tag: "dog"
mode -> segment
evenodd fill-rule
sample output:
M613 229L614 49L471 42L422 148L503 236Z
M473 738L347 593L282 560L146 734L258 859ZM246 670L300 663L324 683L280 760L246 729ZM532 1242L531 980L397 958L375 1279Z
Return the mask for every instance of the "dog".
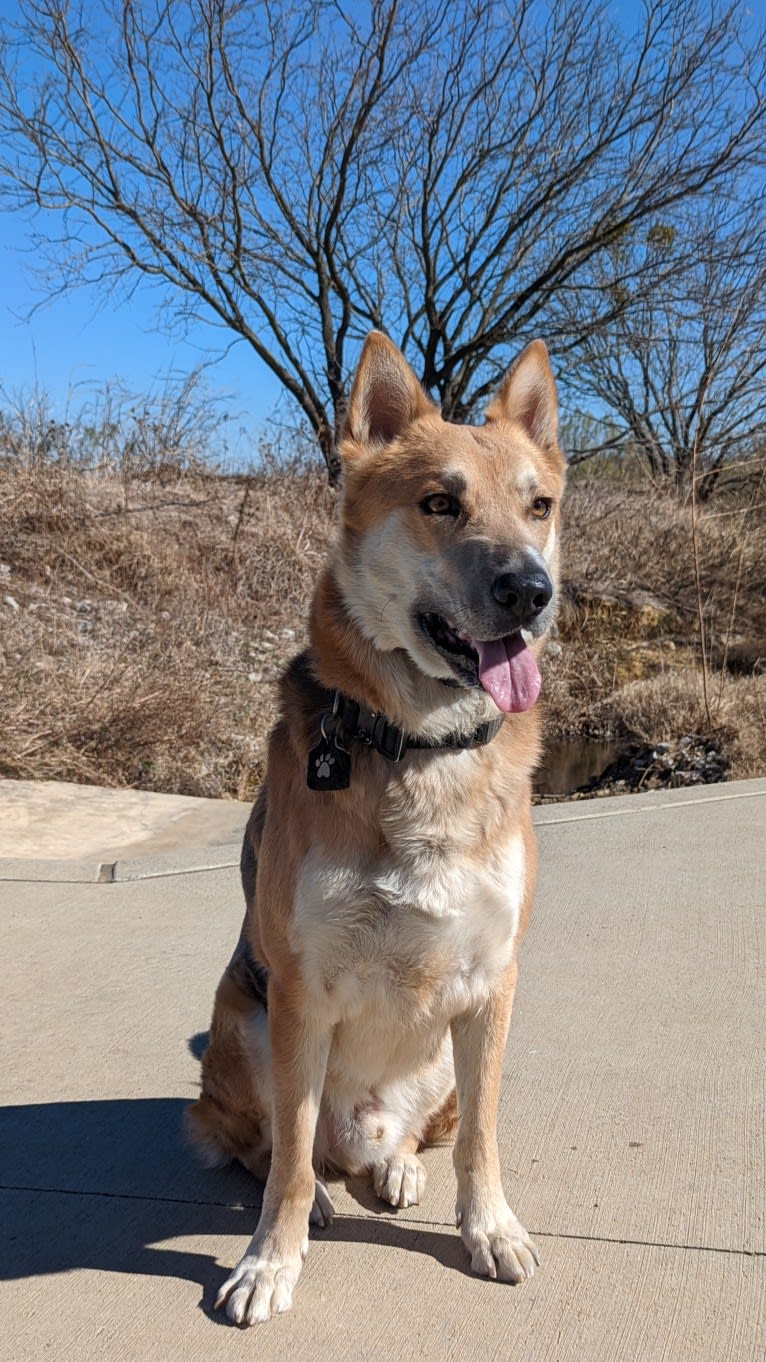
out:
M555 612L563 458L558 445L556 388L543 341L532 341L511 366L478 426L445 423L397 348L379 332L365 341L349 400L342 441L343 489L336 543L314 593L307 650L291 662L281 681L281 715L270 737L266 778L245 832L241 868L247 907L239 942L217 990L199 1100L188 1110L189 1135L210 1163L238 1159L266 1183L260 1220L248 1249L223 1286L216 1302L237 1325L257 1323L288 1309L308 1246L308 1223L328 1224L333 1210L322 1172L368 1173L378 1196L396 1208L420 1203L427 1175L417 1151L454 1137L458 1225L475 1273L516 1283L533 1275L538 1252L504 1198L495 1130L501 1071L517 974L517 957L535 889L536 855L530 813L530 781L540 750L538 658Z

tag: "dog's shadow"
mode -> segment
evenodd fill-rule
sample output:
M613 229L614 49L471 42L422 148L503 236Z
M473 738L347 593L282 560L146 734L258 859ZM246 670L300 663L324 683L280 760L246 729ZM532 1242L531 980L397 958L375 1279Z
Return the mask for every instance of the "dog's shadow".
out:
M6 1213L0 1256L0 1277L9 1280L82 1268L135 1274L174 1276L200 1284L202 1309L216 1319L211 1306L228 1270L216 1262L213 1244L210 1255L186 1248L181 1241L202 1235L239 1237L243 1250L260 1214L262 1186L238 1164L215 1170L202 1169L184 1143L182 1129L183 1099L161 1097L62 1102L0 1108L0 1154ZM366 1243L424 1253L462 1274L468 1271L468 1261L457 1234L397 1220L396 1213L381 1206L366 1183L354 1178L345 1185L363 1209L384 1214L340 1215L328 1230L311 1233L322 1240Z

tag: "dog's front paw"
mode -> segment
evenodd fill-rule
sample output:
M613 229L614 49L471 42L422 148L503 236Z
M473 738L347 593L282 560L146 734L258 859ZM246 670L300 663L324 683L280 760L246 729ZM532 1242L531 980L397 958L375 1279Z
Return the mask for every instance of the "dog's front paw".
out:
M215 1309L225 1306L228 1317L233 1323L244 1326L264 1321L291 1308L292 1293L299 1276L307 1243L298 1256L267 1254L263 1250L245 1254L221 1288L215 1303Z
M496 1208L477 1211L469 1207L464 1208L459 1205L456 1209L456 1219L464 1243L471 1257L471 1268L476 1274L517 1284L531 1277L539 1260L536 1248L526 1231L507 1205L504 1203Z
M420 1204L426 1183L426 1170L416 1155L408 1153L394 1155L389 1159L372 1169L374 1190L379 1197L397 1208L402 1208Z

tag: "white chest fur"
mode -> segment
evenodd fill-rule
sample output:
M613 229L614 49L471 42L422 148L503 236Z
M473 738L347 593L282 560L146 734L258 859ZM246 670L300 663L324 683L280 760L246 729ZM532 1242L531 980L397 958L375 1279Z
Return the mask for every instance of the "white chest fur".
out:
M373 860L337 862L317 852L308 854L301 869L293 913L292 944L302 963L305 981L316 1007L333 1023L373 1019L378 1027L398 1032L443 1030L452 1017L483 1000L510 960L524 893L525 865L523 840L519 833L482 860L448 845L437 847L421 840L402 841Z

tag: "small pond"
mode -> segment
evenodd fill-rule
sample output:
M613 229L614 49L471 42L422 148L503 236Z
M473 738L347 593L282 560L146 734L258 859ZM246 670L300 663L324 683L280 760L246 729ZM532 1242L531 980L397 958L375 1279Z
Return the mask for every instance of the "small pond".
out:
M625 744L616 740L607 741L582 739L577 740L553 742L546 746L541 764L534 781L535 794L547 796L563 796L572 793L602 774L610 764L618 758L624 750Z

